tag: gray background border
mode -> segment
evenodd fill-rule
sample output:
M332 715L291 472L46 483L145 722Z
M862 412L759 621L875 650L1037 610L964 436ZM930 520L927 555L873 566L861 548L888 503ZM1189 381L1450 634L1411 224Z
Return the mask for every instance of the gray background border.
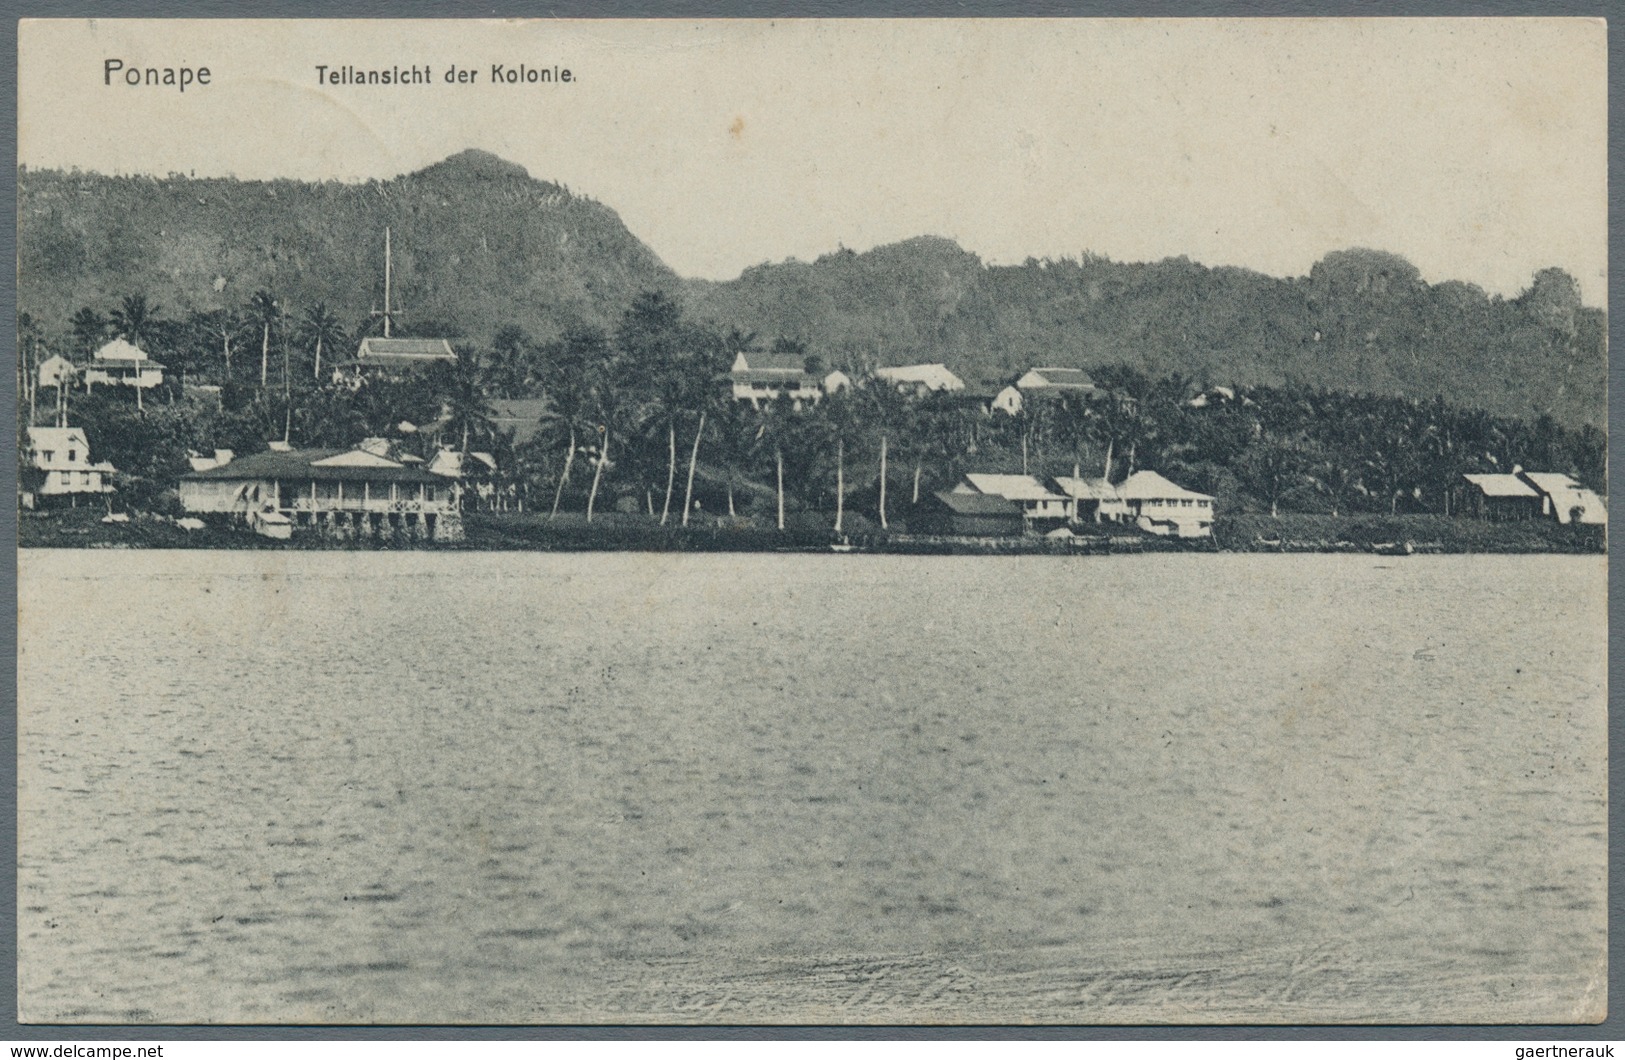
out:
M0 138L0 199L16 203L17 22L20 17L259 17L300 18L649 17L1020 17L1501 16L1564 15L1608 18L1617 5L1607 2L1480 0L1471 3L1412 0L1183 0L1080 0L775 0L763 4L742 0L621 0L491 4L424 0L262 0L252 5L224 0L81 2L11 0L10 16L0 28L0 78L11 132ZM0 566L0 597L6 602L5 649L0 651L8 713L0 738L0 876L9 884L9 900L0 903L0 1039L90 1042L94 1040L509 1040L785 1039L990 1040L1057 1039L1204 1041L1239 1040L1509 1040L1539 1042L1625 1038L1625 1015L1610 1003L1608 1021L1596 1026L1547 1026L903 1027L284 1027L164 1027L19 1025L16 1021L16 566ZM1625 110L1622 23L1609 26L1609 264L1625 260L1615 215L1620 203L1615 175L1625 169L1620 120ZM1625 748L1625 721L1616 711L1613 690L1625 685L1625 663L1617 650L1622 576L1610 544L1610 745ZM1625 832L1618 815L1610 815L1609 928L1616 928L1625 897L1619 855ZM0 318L8 360L16 357L16 270L11 266L0 280ZM1612 411L1625 408L1625 364L1610 357L1610 468L1617 467L1622 448ZM15 432L0 430L0 498L15 493ZM0 554L16 554L17 509L0 503ZM1609 931L1609 999L1614 1002L1624 960L1619 931ZM11 208L0 226L0 260L16 262L16 210ZM1610 807L1625 806L1625 784L1615 752L1610 755ZM15 370L0 376L0 408L14 418L17 400ZM1620 271L1610 268L1609 309L1619 302ZM1620 322L1609 312L1610 350L1621 342Z

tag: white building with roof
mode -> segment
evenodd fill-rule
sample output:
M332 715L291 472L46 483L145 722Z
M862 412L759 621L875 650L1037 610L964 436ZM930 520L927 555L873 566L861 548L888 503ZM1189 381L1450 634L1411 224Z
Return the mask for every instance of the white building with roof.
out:
M1051 491L1039 480L1031 475L968 473L953 491L959 493L974 493L1002 498L1019 506L1027 522L1069 520L1072 515L1072 504L1066 496Z
M162 385L164 366L153 360L141 349L121 337L107 343L97 350L91 363L86 366L83 374L87 388L96 383L130 386L140 389L149 389Z
M245 518L259 512L278 513L294 526L342 537L402 533L409 537L433 540L459 540L463 532L453 492L445 479L418 466L358 447L353 449L273 450L241 457L217 450L217 459L182 476L178 487L182 504L189 513L232 515Z
M49 387L72 386L78 377L78 367L58 353L39 363L37 370L37 382L39 387Z
M787 396L799 407L802 403L815 404L826 395L832 395L851 388L851 379L838 369L827 372L820 378L807 371L807 358L806 354L768 353L739 351L727 376L735 401L748 401L755 407Z
M497 489L491 480L497 470L497 461L491 453L482 451L463 452L457 449L441 447L423 467L430 473L450 480L454 502L461 510L470 494L482 504L494 507L497 497Z
M1597 493L1582 486L1570 475L1553 472L1529 472L1520 470L1514 472L1519 479L1538 493L1542 502L1541 514L1553 518L1560 524L1607 525L1606 500Z
M1126 519L1149 533L1187 538L1211 536L1214 517L1213 497L1180 486L1154 471L1143 470L1134 473L1114 488L1126 512Z
M1130 511L1116 489L1106 477L1059 476L1054 479L1057 490L1072 501L1074 522L1120 522L1129 521Z
M1002 388L993 398L989 405L990 410L998 411L1010 416L1019 415L1024 406L1024 398L1021 390L1012 385Z
M872 372L875 378L891 384L901 391L922 395L933 392L958 392L965 388L965 382L941 363L879 367Z
M1515 521L1536 518L1542 513L1543 496L1537 489L1520 476L1521 469L1515 469L1514 473L1469 473L1462 476L1466 486L1463 506L1476 517L1496 521Z
M1015 386L1023 391L1053 394L1074 393L1085 395L1093 394L1097 389L1091 377L1083 369L1058 367L1036 367L1030 369L1015 381Z
M23 473L19 484L24 508L31 508L48 499L65 499L74 504L80 497L100 496L114 491L113 480L116 470L111 463L92 461L87 437L81 427L28 427Z
M456 354L448 340L441 338L396 338L369 336L360 341L356 357L350 366L358 369L377 368L394 371L411 370L435 364L454 364L457 360Z

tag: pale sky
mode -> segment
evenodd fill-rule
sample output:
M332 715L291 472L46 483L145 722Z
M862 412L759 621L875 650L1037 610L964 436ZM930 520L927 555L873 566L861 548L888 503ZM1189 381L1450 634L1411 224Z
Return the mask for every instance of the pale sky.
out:
M1184 254L1207 265L1240 265L1278 276L1302 275L1328 251L1362 245L1405 255L1433 282L1457 278L1511 296L1542 266L1561 266L1579 279L1587 304L1606 304L1606 38L1602 21L1577 19L1081 20L639 21L24 21L19 37L19 161L25 165L111 172L355 180L396 176L475 146L606 204L681 275L727 280L753 264L856 250L924 234L948 236L995 265L1091 251L1129 262ZM435 83L392 87L318 84L316 66L429 66ZM186 89L103 84L108 58L132 67L209 67L211 84ZM569 67L572 84L489 84L491 64ZM450 65L477 70L477 84L445 84Z

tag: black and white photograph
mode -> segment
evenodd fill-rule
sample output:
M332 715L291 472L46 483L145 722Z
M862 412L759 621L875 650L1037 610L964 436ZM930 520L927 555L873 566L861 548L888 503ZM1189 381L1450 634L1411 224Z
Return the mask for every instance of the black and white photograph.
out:
M23 19L17 59L17 1013L24 1025L1230 1025L1597 1024L1607 1016L1607 37L1601 19L1561 18L530 20Z

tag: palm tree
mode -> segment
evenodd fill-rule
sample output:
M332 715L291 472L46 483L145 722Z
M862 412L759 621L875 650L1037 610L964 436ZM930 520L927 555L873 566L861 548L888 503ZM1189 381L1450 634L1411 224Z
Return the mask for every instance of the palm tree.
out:
M42 343L41 331L38 324L27 311L17 313L18 355L18 372L19 394L26 396L29 412L27 423L31 425L35 422L36 396L35 392L38 384L38 372L39 354Z
M1346 511L1352 498L1362 487L1357 469L1351 466L1344 454L1323 455L1316 460L1310 473L1317 489L1327 496L1331 504L1331 514L1335 517Z
M70 320L70 326L74 337L76 349L85 354L93 353L107 336L108 320L91 307L86 306L79 309Z
M485 440L494 435L495 431L492 409L484 389L480 359L476 350L466 349L458 353L444 397L449 415L449 423L461 434L461 451L466 457L472 440Z
M252 296L249 305L249 313L252 319L262 327L262 347L261 384L262 390L268 383L268 357L270 332L279 315L279 302L269 290L261 289Z
M499 328L493 337L486 366L487 381L499 398L516 398L528 396L534 383L532 358L534 345L524 329L514 324L505 324Z
M1279 518L1279 502L1303 481L1311 459L1309 446L1303 436L1283 437L1265 435L1244 456L1238 468L1254 495L1268 502L1271 518Z
M563 467L558 478L549 519L556 517L564 489L569 481L583 433L596 432L594 409L596 377L607 365L610 353L606 335L595 329L569 331L562 339L549 345L541 370L543 385L549 401L549 411L544 415L556 434L567 438L567 451Z
M149 305L144 295L137 294L123 297L119 308L113 311L110 318L113 326L131 345L140 348L144 342L148 342L160 325L157 315L159 309L157 305ZM135 385L136 403L139 411L143 406L143 383L138 367Z
M750 451L760 462L771 452L776 494L777 527L781 532L785 526L784 449L787 441L795 439L796 416L787 397L782 396L776 401L763 403L749 411L755 427L750 433Z
M211 346L217 338L220 343L224 374L221 381L228 383L232 381L232 361L233 343L243 337L247 325L243 318L230 309L217 309L195 316L191 319L201 338L205 336Z
M896 387L877 381L870 385L838 398L844 405L858 435L866 443L873 443L877 435L879 464L877 510L878 520L882 529L889 528L887 504L890 453L895 448L914 455L916 461L915 497L917 501L919 471L923 456L919 443L924 433L919 430L918 399L900 392Z
M124 297L119 308L113 311L110 318L113 328L131 344L139 347L151 338L160 307L156 305L149 305L144 295L137 294Z
M319 382L321 378L322 355L324 347L341 344L345 338L344 330L338 319L323 302L318 302L307 310L301 323L301 338L314 347L314 360L313 377Z
M704 391L712 386L697 350L698 338L682 325L680 306L663 292L642 291L625 314L616 335L617 351L638 385L620 398L627 427L663 428L666 453L666 481L661 516L662 526L669 520L676 478L678 422L704 402Z

